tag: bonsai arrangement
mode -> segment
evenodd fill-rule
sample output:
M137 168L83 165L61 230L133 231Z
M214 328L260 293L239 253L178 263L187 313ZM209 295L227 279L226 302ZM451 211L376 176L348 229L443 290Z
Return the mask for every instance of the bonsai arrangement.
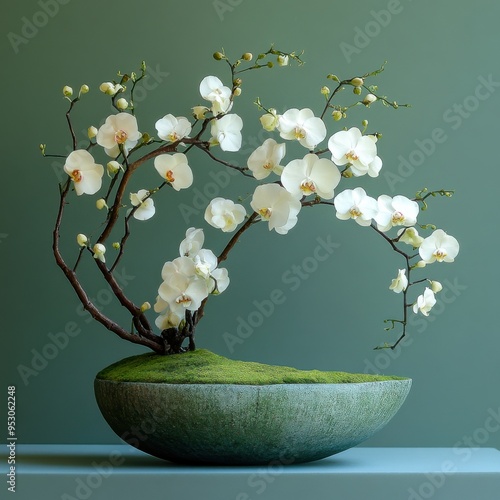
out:
M257 224L267 224L270 230L283 235L296 229L303 207L328 206L331 210L330 222L353 219L363 231L375 231L401 259L401 264L387 284L402 299L401 318L387 320L389 329L399 328L396 339L379 347L394 348L406 336L409 314L428 315L442 286L429 276L413 277L416 272L425 273L431 263L452 263L459 251L458 240L435 226L418 222L420 211L426 209L429 196L452 196L449 190L420 191L412 198L400 195L371 197L355 180L362 176L377 177L383 167L377 149L381 134L368 131L368 121L362 120L361 128L344 126L353 107L369 108L380 105L396 109L402 106L382 95L372 81L384 68L343 79L331 74L326 76L332 88L325 86L318 90L325 98L319 110L290 108L281 113L259 98L254 102L261 112L260 123L270 136L249 155L245 167L221 158L219 152L236 152L241 148L243 120L236 112L245 72L302 63L301 54L283 52L273 47L255 57L249 52L232 62L224 52L216 52L213 57L225 66L225 77L206 76L199 85L200 97L193 97L193 106L185 116L175 116L166 109L160 111L156 123L141 123L134 97L135 86L148 75L144 62L139 73L119 74L115 80L102 83L99 89L116 110L99 128L89 126L87 147L79 148L73 121L75 106L84 100L89 87L83 84L76 95L71 87L65 86L62 93L69 104L66 117L73 148L68 155L48 155L45 144L39 145L44 156L63 156L67 179L60 184L60 199L53 235L53 250L56 260L84 307L95 320L123 339L149 348L161 356L195 350L195 331L210 297L225 292L229 285L229 271L221 266L244 234ZM219 255L206 247L203 227L189 227L176 255L158 270L160 278L152 277L151 300L135 304L119 285L115 273L134 231L152 217L169 217L155 210L155 198L190 188L196 181L198 167L189 160L192 151L201 151L210 161L254 179L256 185L248 205L220 197L215 198L207 205L204 218L209 225L229 234L227 244ZM131 316L130 326L125 327L109 317L93 303L80 278L79 270L83 259L91 259L119 302ZM96 227L62 227L65 211L78 211L80 197L96 196L96 207L103 215L97 236L89 237ZM74 240L75 251L64 257L60 243L63 233ZM150 171L147 186L131 188L136 172ZM286 158L289 142L298 142L304 149L303 156ZM350 105L336 104L335 97L346 91L352 91L353 101ZM151 308L156 314L153 321Z

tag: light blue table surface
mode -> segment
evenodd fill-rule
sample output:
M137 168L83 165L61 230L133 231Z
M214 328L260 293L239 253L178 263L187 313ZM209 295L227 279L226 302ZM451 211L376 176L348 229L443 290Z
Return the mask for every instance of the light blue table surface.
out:
M324 500L429 500L500 500L500 451L490 448L377 448L357 447L328 458L308 464L293 464L273 463L266 466L236 466L232 467L180 466L148 456L127 445L31 445L17 444L15 452L15 471L16 493L9 492L6 474L9 448L4 444L1 449L1 468L3 480L0 492L0 499L27 500L126 500L132 499L201 500Z

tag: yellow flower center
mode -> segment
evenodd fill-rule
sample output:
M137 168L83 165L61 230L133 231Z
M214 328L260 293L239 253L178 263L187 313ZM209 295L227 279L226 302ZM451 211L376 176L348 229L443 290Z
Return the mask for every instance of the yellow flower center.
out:
M80 182L82 179L82 175L80 171L81 170L75 170L71 172L71 177L74 182Z
M356 151L351 151L347 153L345 155L348 160L352 162L353 161L355 161L359 159L358 155L354 152Z
M260 208L258 212L264 220L269 220L272 214L272 212L270 208Z
M126 142L128 135L124 130L119 130L115 132L115 142L118 144L123 144Z
M263 168L267 170L271 170L273 167L272 163L268 161L269 162L266 162L263 166Z
M404 223L405 218L403 214L400 212L394 212L394 213L392 216L392 224L394 225L398 225Z
M184 294L184 293L177 297L177 298L175 302L184 306L184 307L188 307L191 303L191 298Z
M435 256L437 261L440 262L442 262L447 255L447 252L443 249L439 248L434 251L433 256Z
M316 192L316 188L314 182L309 180L310 181L305 180L301 182L300 188L301 190L306 196Z
M349 212L352 218L356 218L361 216L362 214L362 212L358 209L359 208L355 206L351 208Z
M178 134L175 132L173 132L168 135L169 142L176 142L179 138Z
M295 134L294 134L296 139L298 140L303 139L306 137L304 130L299 127L296 127L295 130Z
M175 176L174 178L173 172L172 170L168 170L165 175L166 178L169 183L173 183L175 180Z

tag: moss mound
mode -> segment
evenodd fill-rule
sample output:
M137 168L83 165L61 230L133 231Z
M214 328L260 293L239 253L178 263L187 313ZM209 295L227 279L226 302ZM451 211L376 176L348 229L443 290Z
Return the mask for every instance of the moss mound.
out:
M354 374L342 372L332 372L313 370L305 371L289 367L268 365L254 362L247 362L231 360L203 349L176 355L164 356L149 353L126 358L104 369L97 374L98 379L123 382L138 382L184 384L230 384L253 385L323 383L355 383L394 380L401 380L401 377L383 376L364 374Z

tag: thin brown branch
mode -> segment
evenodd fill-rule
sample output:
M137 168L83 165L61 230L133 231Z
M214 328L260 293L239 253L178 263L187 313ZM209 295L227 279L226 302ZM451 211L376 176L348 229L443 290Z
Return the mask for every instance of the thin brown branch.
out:
M248 167L241 167L233 164L224 160L217 158L210 150L206 143L200 143L195 145L201 150L205 152L210 158L219 163L233 169L237 170L245 176L253 178L253 175L248 173Z
M105 315L97 308L89 298L79 281L76 274L66 263L63 258L59 248L60 230L62 218L66 201L66 196L69 191L71 184L69 179L61 191L59 207L53 232L53 251L56 262L63 272L76 293L85 310L89 312L92 317L108 329L122 338L131 342L143 345L150 348L154 351L161 354L164 350L164 345L160 337L152 335L146 338L141 336L135 335L125 330L120 326Z

